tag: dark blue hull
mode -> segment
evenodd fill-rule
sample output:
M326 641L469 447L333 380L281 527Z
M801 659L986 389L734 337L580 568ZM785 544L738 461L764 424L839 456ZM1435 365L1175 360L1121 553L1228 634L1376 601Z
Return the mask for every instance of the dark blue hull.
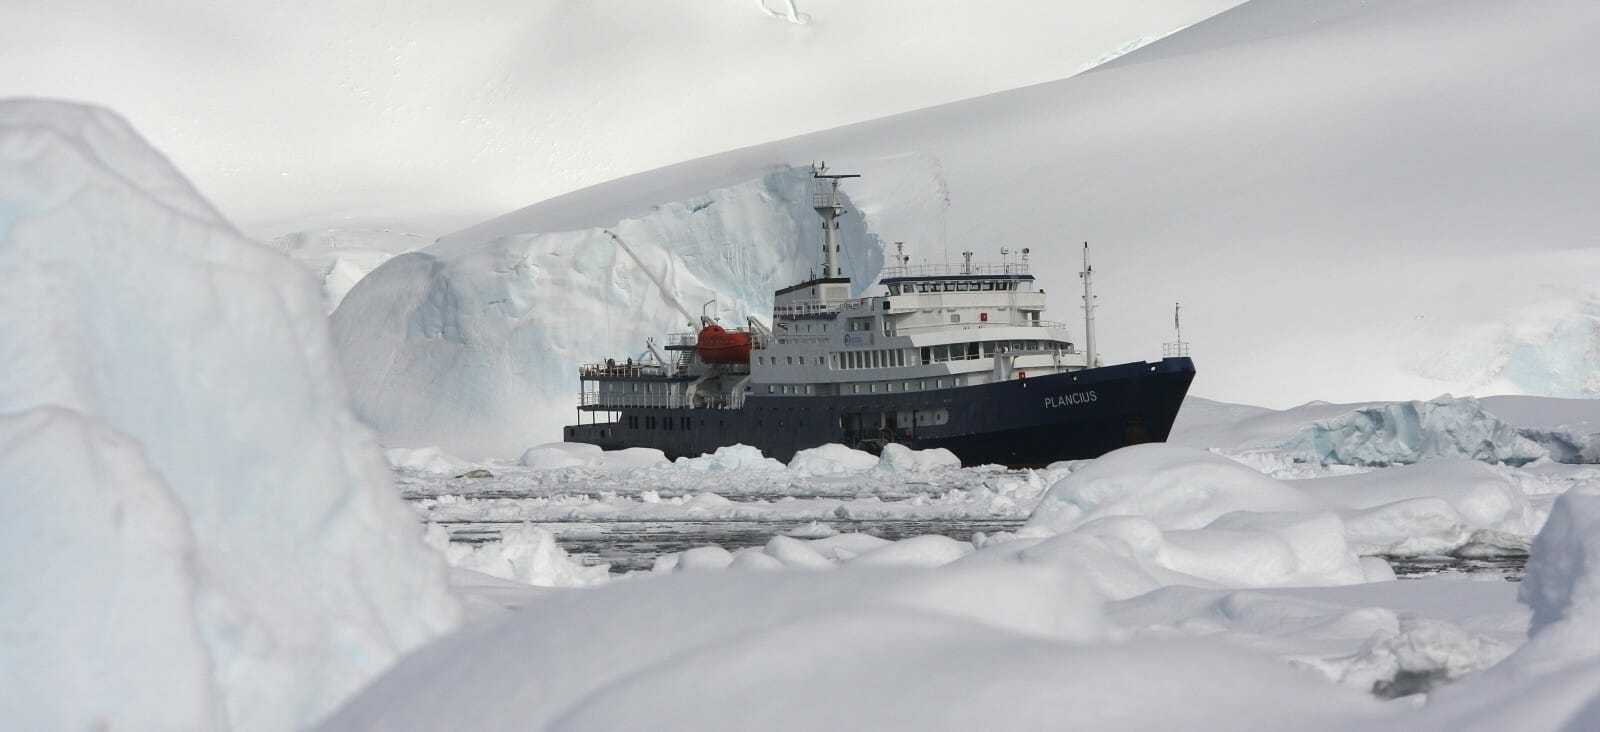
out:
M740 409L625 408L619 421L566 427L566 441L590 443L609 449L648 447L660 449L670 457L699 455L736 442L750 445L786 462L799 450L833 442L874 451L890 441L918 449L949 448L965 465L998 464L1014 467L1037 467L1061 460L1092 458L1127 445L1165 441L1196 372L1191 358L1168 358L1156 363L1137 362L1032 378L934 391L834 396L749 396Z

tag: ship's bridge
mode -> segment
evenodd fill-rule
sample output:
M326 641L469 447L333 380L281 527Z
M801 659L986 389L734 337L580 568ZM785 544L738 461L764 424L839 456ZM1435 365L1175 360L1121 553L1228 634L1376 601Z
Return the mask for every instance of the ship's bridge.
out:
M1027 263L979 264L968 262L963 264L911 265L885 267L880 280L887 291L878 304L879 313L894 319L899 332L966 324L1039 326L1045 305L1045 293L1035 290L1035 281Z
M1028 263L1011 263L988 265L970 264L947 264L890 266L883 269L880 280L891 296L906 294L952 292L1008 292L1024 290L1032 291L1033 280Z

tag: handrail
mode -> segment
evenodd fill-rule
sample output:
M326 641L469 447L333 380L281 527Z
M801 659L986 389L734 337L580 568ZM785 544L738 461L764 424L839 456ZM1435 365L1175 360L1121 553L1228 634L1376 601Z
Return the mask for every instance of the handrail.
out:
M1003 263L1001 264L932 264L889 266L882 269L880 279L904 277L957 277L969 275L1030 275L1030 265L1026 263Z
M683 370L656 364L631 364L614 363L593 363L581 364L579 368L580 378L617 377L648 377L663 378L681 374Z
M839 300L818 300L794 301L784 305L774 305L774 311L778 313L788 313L805 314L835 312L842 308L845 301Z
M952 323L937 323L907 326L895 325L895 335L911 331L947 330L951 331L1009 327L1022 328L1034 327L1049 329L1066 329L1066 324L1057 321L1035 320L1030 320L1022 322L993 322L987 321Z

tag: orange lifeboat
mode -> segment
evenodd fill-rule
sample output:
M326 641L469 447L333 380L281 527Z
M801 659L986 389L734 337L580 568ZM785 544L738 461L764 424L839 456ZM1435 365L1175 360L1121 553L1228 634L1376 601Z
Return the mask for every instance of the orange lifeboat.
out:
M737 331L729 331L715 324L709 324L698 333L697 347L701 360L707 363L724 364L749 364L752 345L752 339L749 333Z

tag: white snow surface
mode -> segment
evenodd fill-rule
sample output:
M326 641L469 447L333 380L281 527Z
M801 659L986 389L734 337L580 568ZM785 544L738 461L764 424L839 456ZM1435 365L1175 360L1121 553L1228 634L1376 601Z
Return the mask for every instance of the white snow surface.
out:
M1066 719L1094 728L1168 729L1175 714L1199 727L1237 729L1579 730L1595 713L1600 664L1592 519L1597 516L1594 468L1543 463L1513 469L1455 457L1331 477L1277 480L1224 456L1179 446L1146 445L1047 471L1055 482L1028 528L967 543L930 535L892 542L859 533L774 537L763 546L730 550L710 545L659 558L654 571L580 593L500 603L515 607L417 654L363 693L332 721L331 728L429 728L445 722L564 729L633 727L644 722L664 728L818 728L865 723L884 729L945 729L979 725L1055 729ZM1395 543L1426 537L1441 515L1476 536L1532 532L1544 518L1532 502L1563 475L1568 487L1536 540L1525 583L1447 575L1398 583L1382 561L1354 556L1362 535L1382 534ZM726 481L732 476L671 465L637 474ZM968 620L1001 634L966 647ZM923 612L958 621L920 632ZM933 473L935 481L982 469ZM1063 589L1088 602L1054 600ZM437 668L460 670L441 685ZM770 481L789 471L756 472ZM884 478L870 469L854 479ZM1407 698L1378 706L1372 698Z
M1344 584L1372 580L1377 567L1358 558L1373 555L1497 555L1521 550L1546 519L1508 470L1456 458L1350 476L1280 481L1228 458L1195 449L1168 445L1140 445L1112 452L1052 483L1019 536L1039 544L1015 547L1019 560L1065 561L1104 578L1102 593L1123 598L1172 582L1169 572L1226 587ZM1119 564L1138 569L1132 573L1111 569Z
M868 569L832 572L681 572L549 598L428 647L371 687L330 721L328 729L431 729L460 726L557 730L650 728L667 730L738 729L1059 729L1063 723L1095 729L1168 729L1175 717L1201 728L1277 729L1293 718L1361 720L1380 711L1375 702L1244 650L1206 641L1170 640L1105 644L1109 631L1097 597L1068 574L1024 567L950 568L929 571ZM453 669L441 684L440 668Z
M920 0L794 0L800 25L789 21L786 0L679 0L626 4L481 0L469 8L410 0L285 1L271 4L167 2L154 8L111 0L0 3L0 46L8 50L0 81L5 93L91 100L120 110L217 200L221 209L253 235L268 238L295 231L389 228L434 235L525 204L613 178L732 148L1055 79L1235 5L1239 0L1128 0L1112 5L1086 0L1045 4L1022 0L930 5Z
M0 647L0 714L13 729L295 729L310 726L403 653L454 627L460 610L445 589L443 565L424 548L414 519L399 502L372 434L350 414L332 356L320 297L310 276L282 254L242 238L165 159L108 110L53 102L0 101L0 394L0 498L5 505L0 553Z
M1421 0L1402 4L1349 0L1256 0L1070 78L745 148L582 189L444 238L483 243L509 232L563 231L607 224L657 205L748 180L779 164L826 159L838 169L866 174L845 187L880 241L906 241L914 264L957 261L963 248L993 259L999 247L1029 246L1041 286L1054 297L1054 318L1075 321L1079 242L1095 242L1100 346L1108 363L1154 356L1171 336L1172 301L1183 301L1184 331L1201 369L1193 391L1211 398L1281 407L1316 398L1354 402L1444 393L1596 396L1599 253L1591 245L1600 212L1585 203L1600 192L1600 104L1581 70L1600 65L1600 47L1590 37L1600 6L1586 0L1539 0L1532 11L1493 0ZM584 355L608 350L590 342ZM798 250L815 263L814 247Z
M1591 485L1575 488L1557 500L1550 519L1536 539L1518 598L1532 610L1528 641L1498 665L1438 691L1408 728L1490 730L1506 728L1573 731L1591 729L1600 721L1600 605L1600 540L1600 491Z

